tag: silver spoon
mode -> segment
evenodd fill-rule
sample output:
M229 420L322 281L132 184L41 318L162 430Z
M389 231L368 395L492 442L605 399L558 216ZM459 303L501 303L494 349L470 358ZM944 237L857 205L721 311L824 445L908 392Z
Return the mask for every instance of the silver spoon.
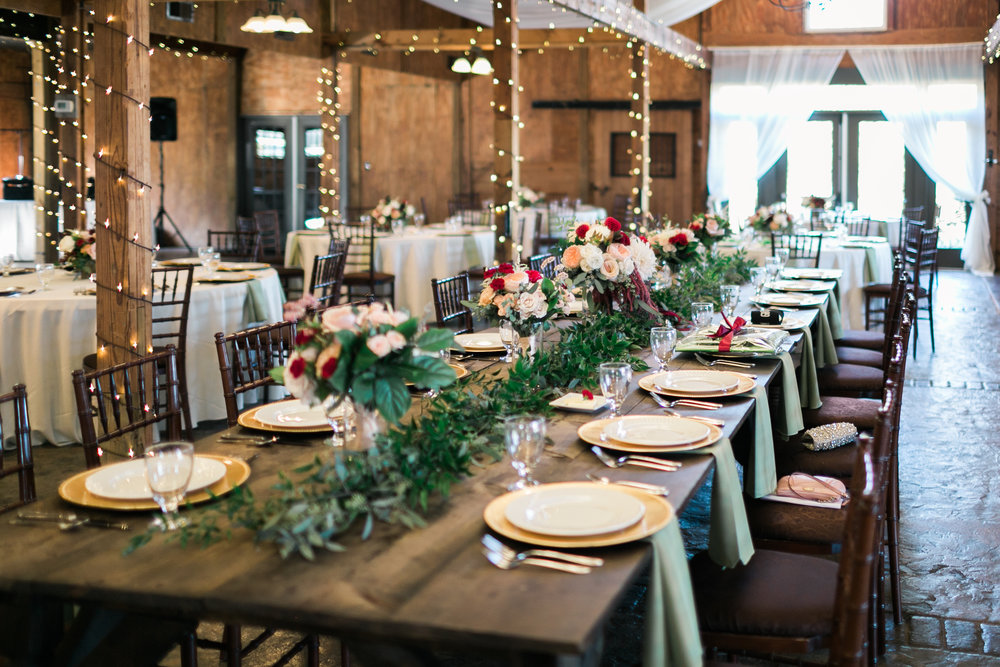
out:
M664 472L673 472L682 467L679 462L663 459L656 459L638 456L623 456L616 458L609 455L599 447L595 445L591 447L592 452L608 467L613 468L620 468L626 465L630 465L652 469Z
M493 551L484 547L482 551L488 560L497 567L501 569L508 570L516 568L523 564L529 565L533 565L575 574L586 574L592 571L590 567L533 557L528 557L521 559L514 559L508 558L499 552Z
M665 487L661 485L656 485L627 480L612 480L607 477L595 475L591 473L587 473L587 478L594 482L605 485L618 485L633 488L657 495L665 497L669 495L669 490Z
M530 549L519 553L493 536L487 533L483 535L481 542L486 548L499 553L507 558L512 558L516 560L523 560L529 557L539 557L555 559L590 567L599 567L604 564L604 560L600 558L583 556L545 549Z

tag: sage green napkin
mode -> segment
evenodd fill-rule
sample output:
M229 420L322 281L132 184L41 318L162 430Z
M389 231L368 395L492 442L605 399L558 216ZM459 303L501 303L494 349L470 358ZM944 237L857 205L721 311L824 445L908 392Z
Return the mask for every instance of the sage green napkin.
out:
M244 303L244 321L250 323L258 323L262 322L269 323L275 321L275 315L269 312L268 303L265 292L260 280L254 279L247 282L247 297ZM281 293L280 302L285 302L285 296L281 287L279 286ZM277 317L280 319L280 312Z
M818 337L814 342L814 351L817 368L822 368L828 365L834 365L839 363L836 351L836 345L831 331L826 309L819 308L817 318L817 333Z
M866 283L874 282L876 273L875 268L878 264L878 253L876 247L870 246L865 247L866 256L863 271L864 282Z
M690 575L682 537L676 518L647 540L652 544L653 554L644 629L643 664L649 667L697 667L702 665L702 648Z
M798 387L801 406L805 408L816 409L822 406L818 384L817 371L817 363L811 331L809 327L803 327L801 330L803 334L803 345L801 361L798 371Z
M755 401L754 446L744 476L744 491L755 498L770 494L775 491L777 482L775 462L773 435L767 390L759 383L753 391Z
M783 352L780 356L782 367L781 371L782 391L784 402L783 409L778 412L778 419L774 429L782 436L787 437L795 434L802 430L804 426L802 415L797 376L793 362L788 352Z
M774 353L783 341L788 337L788 333L782 329L759 328L744 326L733 338L730 349L734 353ZM685 336L676 346L676 350L680 352L696 352L719 353L719 339L710 338L709 334L713 334L719 329L710 327L705 327Z
M713 483L708 555L722 567L733 567L740 563L746 564L753 555L754 550L741 490L736 461L728 438L722 438L719 442L709 447L697 450L699 454L711 454L715 459L715 473Z
M843 331L841 319L841 311L838 300L834 292L830 291L827 303L826 310L829 320L829 326L833 340L837 340L843 337Z

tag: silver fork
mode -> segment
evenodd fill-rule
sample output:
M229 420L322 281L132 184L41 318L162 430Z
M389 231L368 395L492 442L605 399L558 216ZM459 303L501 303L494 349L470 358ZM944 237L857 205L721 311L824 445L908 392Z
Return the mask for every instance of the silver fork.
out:
M705 423L720 427L725 426L725 422L723 420L704 417L693 415L685 415L668 408L664 408L664 412L670 416L678 417L691 420Z
M587 473L587 478L592 481L604 485L615 485L624 486L644 491L648 493L665 497L669 495L669 491L665 486L649 484L630 480L612 480L608 477L596 475L592 473Z
M499 553L505 557L515 560L523 560L530 557L538 557L554 559L589 567L599 567L604 564L604 560L600 558L576 555L545 549L530 549L522 552L518 552L488 533L483 536L481 542L486 548Z
M712 367L718 365L728 366L742 368L752 368L755 366L753 363L741 362L725 359L714 359L710 360L702 356L698 353L693 354L698 362L708 367Z
M674 472L681 468L682 464L676 461L636 455L627 455L616 458L608 454L598 446L595 445L591 447L592 452L608 467L613 468L620 468L626 465L630 465L652 469L667 472Z
M688 407L709 410L714 410L723 407L719 403L689 399L681 399L669 400L664 398L658 394L650 392L654 401L663 408L672 408L676 406Z
M575 574L586 574L592 571L590 567L533 557L526 557L522 559L515 559L507 558L502 554L484 547L482 552L489 561L497 567L504 570L510 570L518 567L523 564L528 565L533 565Z

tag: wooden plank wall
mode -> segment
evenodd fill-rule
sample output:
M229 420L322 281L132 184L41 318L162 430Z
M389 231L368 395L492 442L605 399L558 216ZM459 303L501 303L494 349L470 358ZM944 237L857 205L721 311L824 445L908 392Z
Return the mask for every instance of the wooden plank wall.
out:
M28 49L0 49L0 177L9 177L18 174L18 137L22 140L21 149L24 157L23 172L26 176L31 177L32 171L32 131L31 79L28 73L31 68L31 56Z

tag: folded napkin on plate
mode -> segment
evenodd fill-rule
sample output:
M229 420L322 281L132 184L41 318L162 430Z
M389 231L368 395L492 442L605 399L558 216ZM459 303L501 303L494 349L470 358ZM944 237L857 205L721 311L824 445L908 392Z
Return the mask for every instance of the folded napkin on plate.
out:
M729 353L746 354L768 353L774 354L783 341L789 336L788 332L778 329L748 327L744 326L735 333L730 343ZM720 340L710 337L718 332L716 328L704 328L695 331L684 338L677 344L676 349L682 352L704 352L711 353L720 351Z

